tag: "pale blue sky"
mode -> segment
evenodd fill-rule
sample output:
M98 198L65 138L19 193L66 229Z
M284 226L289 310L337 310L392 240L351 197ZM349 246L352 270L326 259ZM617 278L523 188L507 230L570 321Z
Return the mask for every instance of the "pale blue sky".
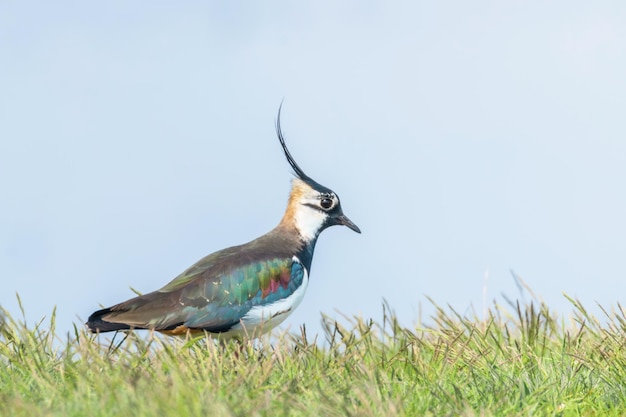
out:
M201 257L224 247L248 241L271 229L283 214L291 176L273 131L276 110L284 97L283 128L294 157L310 176L339 193L346 214L364 231L360 236L345 228L329 228L318 241L308 293L298 310L284 323L294 329L304 322L312 332L319 331L320 312L380 318L383 296L395 308L404 325L416 322L421 303L425 316L432 312L425 295L465 313L471 305L481 311L486 274L487 300L519 294L508 270L513 269L556 310L565 314L572 309L561 293L610 307L626 299L626 279L623 264L626 253L626 123L626 2L420 2L193 2L149 1L65 2L4 1L0 9L0 305L17 315L16 292L21 294L29 321L34 323L57 306L59 328L64 331L102 305L107 306L133 296L129 285L145 293L158 288Z

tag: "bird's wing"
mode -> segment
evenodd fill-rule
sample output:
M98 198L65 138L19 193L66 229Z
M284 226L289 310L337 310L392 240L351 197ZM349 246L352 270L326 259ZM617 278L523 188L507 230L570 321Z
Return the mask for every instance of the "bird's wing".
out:
M207 256L188 269L160 290L134 298L102 311L99 318L106 323L114 323L131 328L146 328L164 331L170 331L178 328L204 330L211 332L225 332L240 321L254 306L267 305L291 295L303 282L304 267L294 259L274 256L234 256L227 250Z

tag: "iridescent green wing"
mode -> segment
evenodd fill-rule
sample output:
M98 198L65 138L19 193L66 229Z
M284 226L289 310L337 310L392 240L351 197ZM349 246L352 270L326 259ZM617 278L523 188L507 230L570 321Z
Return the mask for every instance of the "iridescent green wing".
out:
M181 289L180 302L184 305L181 311L185 326L191 328L199 328L214 332L219 331L224 331L236 324L255 306L266 306L291 295L303 284L304 270L301 264L290 259L274 258L254 262L231 270L210 280L201 279Z
M304 271L302 265L291 258L285 258L276 256L244 255L235 248L229 248L206 257L185 271L161 289L113 307L114 313L107 319L120 323L128 323L131 327L170 330L180 326L216 332L226 331L234 325L254 307L268 305L291 295L303 283Z

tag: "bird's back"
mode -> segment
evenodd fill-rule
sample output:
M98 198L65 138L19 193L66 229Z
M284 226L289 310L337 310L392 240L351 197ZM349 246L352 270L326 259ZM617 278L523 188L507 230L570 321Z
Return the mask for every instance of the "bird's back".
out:
M278 227L269 233L246 244L227 248L207 256L193 265L161 289L96 312L90 317L87 324L92 331L108 331L134 328L139 329L150 329L170 333L183 333L189 331L207 331L211 333L222 333L236 330L249 331L260 325L272 326L276 323L267 323L273 318L282 320L300 301L307 283L310 259L300 260L298 253L306 253L293 234L285 233Z

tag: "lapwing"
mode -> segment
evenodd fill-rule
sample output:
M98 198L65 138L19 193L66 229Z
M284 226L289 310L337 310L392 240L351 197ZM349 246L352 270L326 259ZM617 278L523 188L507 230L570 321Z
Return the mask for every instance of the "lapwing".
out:
M285 156L294 173L286 210L279 224L266 234L245 244L220 250L201 259L160 289L94 312L85 323L93 333L135 329L147 329L171 335L206 332L220 338L241 337L245 334L256 337L281 323L300 304L307 289L315 246L320 233L330 226L343 225L358 233L360 229L343 212L338 195L330 189L316 182L299 167L287 147L281 130L279 110L276 122L276 133Z

